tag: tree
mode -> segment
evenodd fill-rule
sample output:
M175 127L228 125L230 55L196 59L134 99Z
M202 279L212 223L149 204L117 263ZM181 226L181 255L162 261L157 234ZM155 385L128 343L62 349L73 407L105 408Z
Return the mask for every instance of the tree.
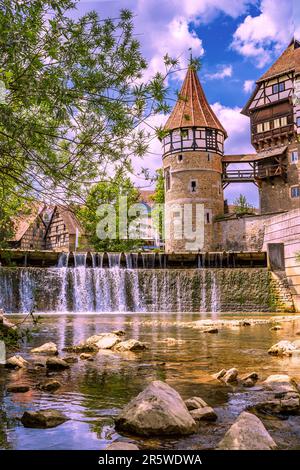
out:
M153 194L152 198L155 203L154 207L152 210L151 216L153 221L154 227L159 235L159 239L162 240L164 239L164 213L165 191L165 182L164 178L163 169L156 170L156 183L154 195Z
M128 251L139 246L142 241L131 239L124 239L120 238L119 229L119 214L120 204L119 196L127 196L127 209L129 209L134 204L139 202L139 190L135 188L129 177L127 177L120 171L111 182L102 182L98 183L92 187L87 197L86 204L76 210L76 214L84 227L90 243L98 251ZM106 217L106 213L100 215L96 212L101 205L109 205L114 209L116 216L116 239L111 239L108 237L105 239L99 239L97 232L97 224ZM128 216L128 210L127 211L128 222L132 222L133 218ZM128 237L128 229L127 234Z
M158 74L149 82L143 84L142 75L147 65L141 54L139 43L134 36L132 14L126 10L121 10L119 18L100 20L96 12L91 12L76 20L70 17L76 4L70 0L0 0L0 83L2 82L0 106L0 180L2 191L7 195L15 193L60 202L83 202L92 182L110 181L112 175L120 169L131 171L131 155L142 156L146 151L150 135L139 126L149 116L158 112L168 112L164 80L178 62L165 56L166 71L165 75Z
M237 197L233 203L235 207L234 210L237 215L241 215L249 213L252 213L253 206L247 202L247 200L245 196L241 194L240 194L238 198Z
M156 183L154 195L152 196L153 202L163 204L165 201L165 187L163 171L164 170L160 169L156 171Z

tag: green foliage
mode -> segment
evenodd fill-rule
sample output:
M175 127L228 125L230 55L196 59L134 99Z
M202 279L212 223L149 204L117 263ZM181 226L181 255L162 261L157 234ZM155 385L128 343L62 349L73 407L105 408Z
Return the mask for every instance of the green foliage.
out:
M6 191L5 185L0 186L0 202L1 200L0 209L0 248L7 248L7 241L12 237L14 225L13 220L15 216L18 212L26 210L29 201L22 198L21 192L17 193L17 189L11 186L10 191Z
M161 204L165 202L165 193L164 178L163 171L164 170L160 169L156 171L156 181L155 192L152 198L155 203L161 203Z
M240 195L238 198L237 197L233 203L235 206L235 213L238 215L240 215L252 213L253 206L247 202L247 200L245 196L241 194Z
M93 186L88 195L84 206L77 208L76 213L79 219L84 226L90 242L97 251L128 251L141 245L141 241L137 240L124 240L119 238L119 196L127 196L128 210L131 205L139 202L139 191L134 186L129 178L125 176L121 170L111 181L98 183ZM104 240L98 238L96 231L97 225L105 216L96 214L98 209L102 204L108 204L114 207L116 215L117 238L114 240L108 238ZM129 223L134 219L128 216Z
M143 156L148 149L149 133L139 129L139 124L144 123L146 118L157 112L167 112L169 108L166 99L165 78L178 61L165 55L166 74L158 74L147 83L142 83L142 76L147 64L141 54L139 43L134 36L132 12L125 10L120 11L119 18L100 20L96 12L92 11L77 19L72 18L71 11L76 5L70 0L38 0L32 1L2 0L0 4L0 79L6 88L5 101L0 103L0 182L2 201L3 234L7 229L6 223L20 196L46 198L59 203L84 201L92 181L108 181L108 168L111 174L121 168L130 172L132 155Z
M31 341L33 333L38 331L40 321L40 317L35 315L31 312L19 323L15 329L11 328L5 328L0 324L0 341L4 341L5 345L10 349L17 349L22 342L26 342ZM29 318L31 325L29 326L23 327L24 324Z
M296 260L300 262L300 252L299 252L297 253L296 254Z
M158 206L164 204L165 200L165 187L163 171L164 170L160 169L156 171L156 183L154 195L153 194L152 198L155 203L153 210L151 215L153 220L153 224L156 230L159 234L160 240L164 240L164 215L161 210L163 206ZM164 205L163 208L164 210Z

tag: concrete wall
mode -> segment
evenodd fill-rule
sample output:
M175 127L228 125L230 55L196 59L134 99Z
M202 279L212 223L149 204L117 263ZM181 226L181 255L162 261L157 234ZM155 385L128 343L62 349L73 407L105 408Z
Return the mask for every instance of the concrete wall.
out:
M296 308L300 311L300 261L296 259L296 253L300 253L300 208L285 214L281 214L271 218L266 225L265 230L265 235L264 239L263 250L267 250L267 245L270 243L284 243L285 270L292 292Z

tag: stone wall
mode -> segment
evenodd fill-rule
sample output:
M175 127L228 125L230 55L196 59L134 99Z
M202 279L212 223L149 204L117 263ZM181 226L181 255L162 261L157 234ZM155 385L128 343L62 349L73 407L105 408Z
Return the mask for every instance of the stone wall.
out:
M258 215L250 215L237 218L226 219L215 222L215 232L219 234L219 242L217 248L221 250L240 251L260 251L263 247L265 231L265 227L268 221L272 219L273 215L266 215L262 216Z
M296 254L300 252L300 208L271 218L266 225L264 239L263 250L267 251L269 243L284 243L285 270L291 290L296 308L296 309L300 311L300 260L297 259Z

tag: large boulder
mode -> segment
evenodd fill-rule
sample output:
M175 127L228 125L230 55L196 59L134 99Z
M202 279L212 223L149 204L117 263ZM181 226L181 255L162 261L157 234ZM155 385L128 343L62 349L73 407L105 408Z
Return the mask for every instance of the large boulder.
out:
M259 418L252 414L247 412L243 412L227 432L216 448L222 450L271 450L276 448L277 446Z
M62 359L52 357L54 358L48 358L46 362L46 366L48 370L56 371L68 369L70 367L68 363Z
M19 355L17 355L10 357L6 362L5 367L11 369L26 368L29 364L23 357Z
M268 354L279 356L289 356L293 353L291 352L297 348L289 341L283 340L275 344L268 350Z
M22 424L26 427L33 428L50 428L55 427L67 421L68 419L63 413L57 410L49 409L44 410L36 411L25 411L21 419Z
M116 420L116 429L139 435L147 436L164 435L187 435L195 432L197 427L186 406L179 394L175 390L165 383L161 381L154 381L125 407Z
M38 354L57 355L58 355L58 349L56 344L52 342L49 342L44 344L39 347L31 349L31 353Z
M132 351L141 351L147 349L147 345L146 344L141 342L134 339L130 339L130 340L120 342L114 346L114 350L119 352Z

